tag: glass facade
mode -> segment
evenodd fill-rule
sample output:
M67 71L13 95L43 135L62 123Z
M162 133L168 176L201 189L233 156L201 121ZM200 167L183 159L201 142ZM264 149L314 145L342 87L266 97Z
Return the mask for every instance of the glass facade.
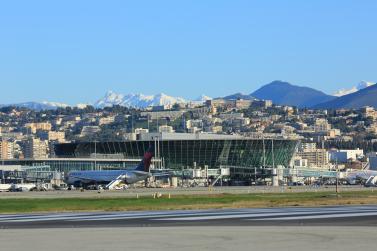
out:
M99 160L91 159L68 159L63 158L59 159L25 159L21 159L3 160L4 164L9 165L17 165L35 167L48 166L51 171L55 171L67 173L74 170L109 170L113 169L115 170L131 168L135 167L140 161L140 159L130 160L111 160L97 159Z
M164 167L170 169L183 169L197 167L219 168L221 166L225 166L230 167L233 174L250 174L254 168L267 167L271 167L280 165L288 167L295 151L298 142L294 140L266 139L218 139L201 140L176 140L142 141L110 142L93 142L75 143L59 144L55 146L55 152L57 157L64 158L84 158L93 157L94 154L101 155L122 155L125 159L141 158L150 145L155 145L155 155L160 157Z

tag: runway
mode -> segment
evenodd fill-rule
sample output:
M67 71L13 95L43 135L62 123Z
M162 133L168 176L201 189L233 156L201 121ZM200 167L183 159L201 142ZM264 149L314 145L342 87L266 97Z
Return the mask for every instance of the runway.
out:
M243 250L288 250L292 251L311 250L355 250L356 248L364 250L374 250L377 244L377 205L369 206L345 206L301 208L297 207L285 208L275 208L173 211L158 211L83 213L61 213L0 215L0 241L2 249L9 251L30 249L43 251L52 249L57 251L70 250L92 251L107 250Z
M377 226L377 205L371 205L369 206L349 206L315 207L307 208L301 207L279 208L241 209L205 210L158 211L120 212L70 213L27 214L0 215L0 228L5 229L48 228L115 227L175 227L198 226Z
M261 227L192 227L126 228L82 228L74 229L66 228L44 229L14 229L0 230L0 236L1 250L12 251L29 250L48 251L52 250L57 251L77 250L84 251L121 250L161 250L168 251L185 250L189 251L194 250L261 250L266 251L287 250L291 251L330 250L335 251L374 250L377 244L376 238L377 228L369 227L307 227L303 226L291 227Z

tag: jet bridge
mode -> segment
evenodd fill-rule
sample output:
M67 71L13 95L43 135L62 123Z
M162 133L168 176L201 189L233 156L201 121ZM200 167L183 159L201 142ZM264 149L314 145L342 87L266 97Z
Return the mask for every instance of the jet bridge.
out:
M283 177L291 177L293 176L298 177L309 178L313 177L314 178L336 178L337 176L337 172L335 171L331 171L326 169L312 168L285 168L287 169L282 169L283 173Z

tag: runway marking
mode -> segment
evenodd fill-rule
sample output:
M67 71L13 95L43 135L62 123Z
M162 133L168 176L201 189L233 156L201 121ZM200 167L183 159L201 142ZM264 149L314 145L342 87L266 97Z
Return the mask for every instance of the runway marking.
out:
M314 219L318 219L335 218L354 217L370 216L374 216L377 215L377 212L362 212L358 213L352 213L334 214L314 215L308 216L310 215L300 216L292 216L273 218L265 218L251 219L249 220L262 221L266 221L285 220L297 220Z
M166 218L162 218L156 219L154 220L163 221L193 221L210 220L229 219L239 218L243 218L262 217L286 215L286 213L281 214L271 213L264 214L262 213L254 213L254 214L234 215L229 215L209 216L204 216L184 217ZM302 214L304 213L299 213Z
M287 211L286 213L272 212L277 210L259 210L261 211L252 210L256 212L251 214L246 211L237 211L215 212L195 212L157 213L153 213L149 212L140 214L141 213L122 213L100 214L88 214L82 215L78 214L70 215L69 214L57 215L51 214L53 215L28 216L20 217L13 218L13 217L4 218L0 219L0 222L22 222L45 221L54 221L58 220L71 221L89 221L94 220L98 221L103 220L131 219L154 218L161 218L161 220L173 220L180 219L189 220L201 217L204 219L209 218L219 219L224 218L243 218L253 216L265 216L274 215L279 216L281 215L292 214L291 210ZM298 214L305 214L308 210L294 210ZM176 217L174 218L163 218L165 217ZM202 216L197 216L198 213Z
M231 219L268 221L279 220L289 220L312 219L350 217L372 216L377 215L377 206L357 206L341 207L309 208L272 208L250 209L211 210L200 210L186 211L182 210L174 211L166 211L122 212L96 213L76 213L44 214L0 215L0 224L13 223L26 223L54 221L69 222L79 222L125 220L139 219L157 221L183 221L181 222L196 221Z
M346 209L338 208L339 209L334 208L330 208L327 210L312 208L308 210L289 210L285 212L281 212L281 210L274 212L254 212L236 215L235 214L215 215L204 215L188 217L182 217L164 218L152 219L159 221L192 221L211 220L232 219L251 218L274 217L272 218L265 218L273 220L277 216L287 216L281 218L291 217L292 215L296 215L296 217L300 217L305 216L309 218L318 215L348 215L352 213L360 213L360 211L364 211L364 213L369 213L373 215L377 215L377 209L371 208L344 208Z
M198 214L211 215L219 215L232 213L237 215L238 214L246 214L243 211L239 212L209 212L195 212L197 211L191 212L160 212L130 213L121 213L99 214L82 214L84 215L77 214L69 215L71 214L54 215L56 214L46 215L33 215L31 216L27 215L15 217L6 217L0 218L0 222L23 222L46 221L64 220L73 221L79 221L86 220L84 221L97 220L106 220L127 219L150 218L163 217L186 216L190 216Z
M223 213L213 213L207 214L209 213L200 214L203 216L192 216L196 214L177 214L155 215L132 216L116 216L100 217L84 218L69 220L70 221L97 221L125 219L141 219L162 220L174 220L179 219L177 220L184 219L182 220L197 218L202 217L203 219L207 218L220 219L225 219L230 217L231 215L231 218L249 218L251 214L249 213L234 213L227 212ZM259 213L255 213L252 215L265 216L270 215L265 213L261 212ZM275 215L277 213L271 213L271 215ZM301 215L305 212L300 212ZM282 215L286 215L287 213L283 214L279 214Z

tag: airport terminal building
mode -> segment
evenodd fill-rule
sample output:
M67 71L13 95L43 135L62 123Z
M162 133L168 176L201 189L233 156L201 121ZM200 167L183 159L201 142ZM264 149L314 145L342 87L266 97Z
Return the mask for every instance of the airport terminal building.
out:
M155 145L155 168L162 168L179 170L197 168L203 168L214 169L222 167L229 168L231 177L242 179L255 174L255 168L270 168L280 166L289 167L297 146L298 140L263 138L248 138L232 135L205 134L167 133L147 133L138 136L136 140L117 142L82 142L58 144L55 147L55 154L58 159L98 159L98 162L108 159L109 161L117 159L139 160L150 145Z

